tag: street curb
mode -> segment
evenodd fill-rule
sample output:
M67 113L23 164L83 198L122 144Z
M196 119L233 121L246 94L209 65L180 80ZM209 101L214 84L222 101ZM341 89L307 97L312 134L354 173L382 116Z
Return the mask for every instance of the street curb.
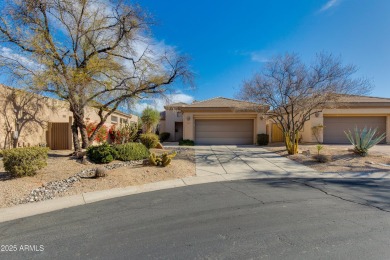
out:
M88 192L76 195L58 198L39 202L24 204L6 208L0 208L0 223L50 212L72 207L84 205L100 201L126 196L155 191L201 184L239 180L252 179L290 178L292 178L287 176L268 176L262 173L255 174L228 174L201 176L196 176L170 180L157 182L136 186L130 186L123 188L115 188L107 190ZM317 176L317 178L327 178L327 176ZM296 178L305 178L302 176L296 176Z
M106 190L87 192L85 193L38 202L18 205L6 208L0 208L0 223L50 212L72 207L79 206L114 198L161 190L187 186L204 183L207 183L221 181L228 181L224 178L219 176L203 176L201 177L195 176L181 179L177 179L157 182L136 186L130 186L123 188L117 188Z

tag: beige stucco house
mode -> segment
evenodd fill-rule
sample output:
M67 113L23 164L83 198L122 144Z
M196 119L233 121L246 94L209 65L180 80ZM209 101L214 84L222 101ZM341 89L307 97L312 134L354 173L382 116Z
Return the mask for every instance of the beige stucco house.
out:
M165 107L166 110L160 123L160 132L170 132L170 141L178 141L180 138L194 140L196 144L255 144L257 134L266 133L266 119L263 112L268 109L267 107L254 103L231 99L220 97L215 98L190 104L180 103L173 104Z
M35 115L40 123L32 122L21 132L18 144L19 147L41 145L46 145L52 149L57 150L62 150L73 149L71 130L71 125L73 122L73 118L72 114L69 110L69 106L67 102L52 98L44 97L37 95L38 99L33 99L34 102L41 102L42 107L39 112ZM7 137L9 142L10 135L8 133L13 132L16 124L14 106L10 105L5 107L7 97L14 89L0 84L0 104L1 108L0 119L0 148L8 148L9 144L5 144ZM134 122L138 122L137 116L116 111L109 118L105 124L108 129L114 124L118 124ZM87 107L85 111L85 118L87 123L91 122L96 124L100 120L96 109L92 107ZM26 112L24 109L32 107L28 105L20 108L19 115Z
M160 132L170 132L170 141L178 141L180 138L194 140L196 144L255 144L257 134L266 133L270 135L270 142L283 142L283 135L277 125L267 118L266 113L269 107L258 104L220 97L215 98L190 104L177 103L166 106L160 122ZM390 98L381 98L362 96L348 96L340 103L313 115L305 125L300 137L302 142L314 143L318 140L323 143L340 144L349 143L343 131L353 130L356 126L360 129L364 127L377 128L379 133L386 133L386 138L382 143L390 143ZM316 137L314 128L318 129Z
M322 130L320 130L319 136L320 142L331 144L345 144L349 142L345 135L344 131L353 130L356 126L360 129L366 127L374 129L377 128L377 133L381 134L386 132L386 138L381 142L390 144L390 98L383 98L364 96L351 96L353 95L344 97L342 102L336 105L330 105L331 108L325 109L321 112L311 116L310 120L306 123L302 132L302 142L317 142L313 132L313 127L319 126L323 126Z

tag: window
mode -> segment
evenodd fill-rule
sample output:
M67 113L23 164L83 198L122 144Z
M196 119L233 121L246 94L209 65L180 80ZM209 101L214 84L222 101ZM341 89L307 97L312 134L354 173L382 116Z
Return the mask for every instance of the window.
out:
M121 124L127 124L128 122L128 120L123 118L121 118L120 121Z
M111 123L114 124L118 123L118 117L114 116L111 116Z

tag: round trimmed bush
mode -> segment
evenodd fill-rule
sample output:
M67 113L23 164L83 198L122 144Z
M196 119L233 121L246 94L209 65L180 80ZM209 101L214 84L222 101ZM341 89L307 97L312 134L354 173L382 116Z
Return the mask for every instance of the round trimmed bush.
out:
M117 153L116 149L107 143L103 143L102 145L88 147L87 151L87 155L90 160L95 163L102 164L110 163L112 161L117 158Z
M23 148L16 148L5 150L3 152L3 161L5 170L9 172L16 177L31 176L36 174L38 170L43 168L47 165L48 151L49 149L45 147L27 147Z
M140 139L141 143L145 145L148 149L153 148L155 148L159 142L159 138L158 135L151 133L145 133L147 134L142 134L140 135Z
M150 153L146 146L141 143L127 143L125 144L115 145L115 149L117 150L117 159L123 161L141 160L149 157Z

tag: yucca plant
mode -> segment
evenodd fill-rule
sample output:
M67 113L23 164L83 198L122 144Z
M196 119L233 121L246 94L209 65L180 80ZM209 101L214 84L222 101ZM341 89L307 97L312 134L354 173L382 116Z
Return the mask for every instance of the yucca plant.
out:
M385 133L382 134L376 137L375 136L377 132L377 127L373 130L366 127L362 130L359 130L356 126L354 130L353 134L349 129L348 132L344 132L351 143L354 147L354 151L358 154L362 156L366 156L368 154L368 150L375 145L382 141L385 137Z

